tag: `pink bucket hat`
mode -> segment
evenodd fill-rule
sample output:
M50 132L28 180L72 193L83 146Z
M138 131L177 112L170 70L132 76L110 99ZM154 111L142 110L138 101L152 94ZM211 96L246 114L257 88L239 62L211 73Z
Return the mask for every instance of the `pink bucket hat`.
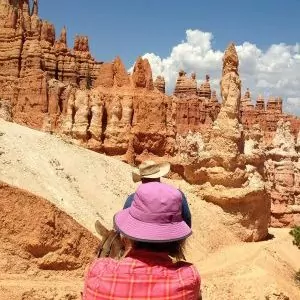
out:
M158 182L151 182L149 183L141 184L135 193L133 201L130 207L115 214L114 219L115 226L117 227L122 234L133 240L149 242L170 242L184 239L189 236L192 232L189 226L182 220L182 195L179 190L169 185Z

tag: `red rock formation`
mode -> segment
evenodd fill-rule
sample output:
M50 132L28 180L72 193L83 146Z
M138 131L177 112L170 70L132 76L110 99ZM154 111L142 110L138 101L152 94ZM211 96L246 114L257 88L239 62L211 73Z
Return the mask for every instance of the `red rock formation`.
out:
M160 92L165 93L165 80L163 76L157 76L157 77L154 83L154 87L160 91Z
M111 155L125 155L129 146L136 154L150 153L161 156L172 151L172 142L174 142L174 133L172 121L168 114L172 105L171 98L155 89L153 85L152 74L148 61L138 58L131 78L127 73L123 64L118 57L112 63L103 64L97 80L97 88L89 90L79 90L75 88L71 88L66 102L67 108L61 115L61 119L62 127L56 129L75 138L81 139L79 140L91 149L104 152ZM168 138L171 135L173 139ZM60 105L65 107L65 104Z
M97 75L97 79L95 83L95 86L100 86L108 88L110 88L114 86L119 87L125 86L130 84L130 80L124 65L120 58L121 57L116 57L116 59L111 63L103 63L99 68L99 70Z
M216 120L218 114L220 110L220 104L217 97L216 92L217 91L212 91L211 98L208 104L208 109L209 115L211 119L212 120Z
M76 36L75 38L74 45L74 49L73 47L75 57L76 65L76 70L78 75L77 78L77 82L79 85L79 87L85 89L85 88L90 89L93 85L93 80L95 80L95 75L93 70L94 66L94 62L89 51L89 46L88 37L86 36Z
M295 226L300 224L300 219L299 176L300 172L299 155L296 150L296 141L294 135L291 133L290 122L285 122L281 119L278 123L276 133L272 142L272 148L267 153L267 159L265 163L267 185L267 190L271 197L272 203L271 209L272 213L271 225L275 227Z
M134 67L133 71L132 78L134 85L134 87L142 88L146 88L150 90L154 89L152 74L152 71L149 63L147 59L143 59L142 57L139 57Z
M206 79L205 83L201 84L197 91L197 95L198 93L199 97L206 98L210 99L211 97L211 90L209 80L210 80L210 76L208 75L206 75Z
M95 86L101 86L109 88L114 86L114 68L113 63L108 62L100 65L99 70L99 75L95 83Z
M243 113L245 111L249 110L253 110L254 108L254 107L251 101L251 97L249 89L247 87L247 91L246 91L244 96L241 99L241 112Z
M267 110L277 113L282 113L282 99L280 97L274 98L275 97L270 97L267 104Z
M105 152L112 155L117 154L125 154L128 147L132 126L133 110L133 100L134 96L130 93L121 95L112 93L107 96L105 103L105 110L107 118L106 120L105 129L103 133L104 137L104 141L103 144Z
M122 61L120 58L121 57L116 57L116 58L113 63L113 68L114 82L114 86L120 87L128 85L130 82L128 74ZM152 75L147 75L150 76L151 76L152 79ZM150 70L151 72L151 69Z
M215 116L219 113L219 103L214 105L208 102L201 101L198 99L189 99L191 100L183 99L174 99L174 100L177 105L176 114L176 121L177 131L181 133L186 133L191 130L194 131L204 131L208 129L211 125L213 121Z
M241 120L243 125L246 130L250 130L253 125L258 124L262 130L263 134L263 140L266 145L271 143L277 128L277 123L279 119L283 119L291 123L291 127L292 133L296 136L300 129L300 119L293 116L287 115L282 112L282 99L278 97L270 97L265 108L265 102L263 97L259 96L256 102L256 106L255 107L251 104L248 92L247 91L242 100L241 111Z
M197 88L196 75L192 73L191 78L187 78L185 71L180 71L176 84L174 94L174 100L177 104L176 115L176 121L177 131L182 134L185 134L190 131L205 131L209 128L219 112L220 106L215 93L214 96L211 100L211 92L208 74L206 77L206 83L202 84L198 90Z
M0 79L1 97L11 101L13 105L13 116L16 121L40 128L44 114L48 114L49 99L60 98L53 95L54 89L50 90L47 83L49 79L55 79L67 84L71 83L82 88L90 88L94 86L112 87L116 86L120 87L130 85L130 79L121 60L117 57L114 62L104 64L95 62L91 56L89 50L88 38L84 36L76 36L73 50L67 48L66 39L66 28L62 29L59 39L55 42L55 28L51 23L38 19L38 2L34 0L31 16L28 1L20 1L17 10L5 0L0 1L1 9L1 21L2 29L0 34L1 60ZM197 130L204 131L209 127L216 118L220 108L215 96L211 94L208 75L205 82L197 89L195 73L189 79L181 70L175 89L174 95L184 101L174 100L178 103L176 117L176 123L179 131ZM289 117L282 114L282 104L280 99L270 99L265 110L262 102L258 101L255 110L249 102L244 108L242 100L241 120L247 130L257 122L262 129L267 141L270 141L276 129L276 122L281 117L290 120L294 134L298 134L300 123L299 119ZM132 76L133 85L140 88L152 89L154 85L152 79L151 70L148 61L139 58ZM159 77L156 86L160 91L164 92L164 81ZM29 114L34 115L33 119Z
M196 96L197 92L197 84L195 74L193 73L190 78L187 77L185 72L182 70L180 72L179 70L179 75L177 79L175 87L174 96L180 98L184 97L183 98L187 97Z
M34 0L31 15L30 12L29 1L19 1L17 9L13 4L7 1L0 0L1 12L1 18L0 43L1 57L0 80L1 96L5 99L10 100L13 104L13 116L16 121L34 127L40 128L42 126L44 114L48 112L49 98L48 79L58 79L66 84L72 83L83 88L92 87L96 79L98 72L100 63L95 62L89 52L88 41L87 37L79 37L75 44L78 44L73 51L67 48L66 41L66 29L63 29L59 40L55 42L55 27L49 22L40 20L38 16L38 2Z
M89 52L89 44L88 37L86 36L80 36L76 35L74 43L74 51L85 52Z
M244 137L242 125L239 121L241 96L241 83L238 72L238 57L234 45L230 44L224 55L223 62L223 73L221 83L221 87L222 103L220 112L213 124L208 140L202 139L204 143L202 146L198 136L198 142L190 145L198 145L198 150L195 155L188 155L182 163L184 167L184 175L189 181L199 185L198 191L205 200L218 205L228 214L227 218L233 231L244 241L255 241L263 239L268 235L268 226L270 215L270 202L265 190L262 176L259 169L254 165L250 165L250 160L246 162L244 150ZM254 153L259 157L259 152Z
M256 102L256 109L260 111L264 111L265 109L265 103L264 99L262 95L259 95Z
M55 43L55 47L56 51L60 50L65 51L63 50L67 50L67 34L66 27L63 27L62 31L61 32L60 37Z

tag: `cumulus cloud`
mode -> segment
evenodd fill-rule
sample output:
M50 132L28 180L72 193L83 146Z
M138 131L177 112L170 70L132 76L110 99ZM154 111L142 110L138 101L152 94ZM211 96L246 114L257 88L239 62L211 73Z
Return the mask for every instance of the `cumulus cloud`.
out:
M300 44L292 45L288 45L284 43L270 45L267 50L259 49L256 45L249 42L245 42L241 45L237 45L236 47L240 61L240 75L242 82L243 90L250 89L254 101L260 93L266 98L273 96L279 96L283 98L284 108L284 112L300 115ZM210 74L212 88L219 92L219 83L221 74L223 50L213 49L212 42L214 38L212 33L189 29L186 32L186 39L179 44L173 47L168 57L160 57L153 53L147 53L142 56L148 59L151 65L154 78L158 75L162 75L165 77L168 94L173 92L178 72L181 68L188 73L196 72L199 83L203 81L206 74Z
M294 114L296 113L299 117L300 113L300 97L291 97L286 99L285 108L285 112L289 113L290 114Z

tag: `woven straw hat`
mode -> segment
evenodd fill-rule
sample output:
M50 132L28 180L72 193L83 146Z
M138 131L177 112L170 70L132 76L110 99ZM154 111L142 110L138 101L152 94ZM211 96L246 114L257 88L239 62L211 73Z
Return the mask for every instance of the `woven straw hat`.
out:
M142 181L140 180L143 178L158 178L163 177L169 173L170 169L170 163L166 162L161 163L157 163L151 160L146 160L140 164L138 168L135 168L132 172L132 178L134 182Z

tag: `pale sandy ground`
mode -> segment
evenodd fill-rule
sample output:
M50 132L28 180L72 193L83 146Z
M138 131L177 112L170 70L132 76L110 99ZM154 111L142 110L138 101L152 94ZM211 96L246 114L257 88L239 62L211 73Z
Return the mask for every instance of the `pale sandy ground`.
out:
M94 231L94 221L98 218L110 227L113 214L122 207L125 197L135 189L136 185L132 183L129 166L113 158L107 157L67 143L53 136L0 120L0 181L22 188L47 199L66 212L89 230ZM285 295L294 300L300 299L300 288L295 283L293 278L295 271L300 269L300 251L293 245L287 229L270 229L270 233L274 235L273 239L263 242L247 244L239 242L235 236L222 224L223 214L220 208L196 198L193 194L193 187L184 182L166 180L179 187L187 194L193 215L193 228L194 234L190 239L187 248L187 258L196 264L202 276L203 282L202 286L204 299L285 299L280 293ZM66 299L76 299L71 296L62 298L58 291L56 296L51 295L51 289L59 290L59 286L64 290L77 291L81 289L81 281L77 279L60 278L48 280L44 278L28 278L17 275L8 275L1 271L0 265L0 299L18 299L18 296L11 298L12 290L22 287L28 289L32 286L32 293L23 299L51 299L55 300ZM35 287L44 288L48 288L44 298L34 294ZM33 208L33 213L38 213L38 208Z

